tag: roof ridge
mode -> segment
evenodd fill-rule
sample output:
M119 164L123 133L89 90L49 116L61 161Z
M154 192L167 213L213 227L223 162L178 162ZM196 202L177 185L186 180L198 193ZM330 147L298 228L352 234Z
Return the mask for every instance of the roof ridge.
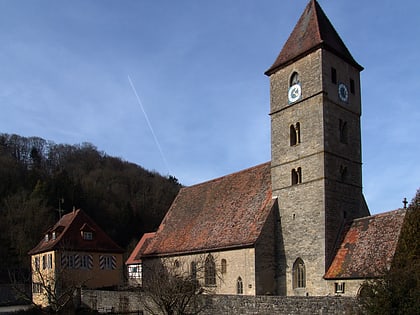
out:
M212 182L216 182L232 176L238 175L241 173L245 173L251 170L256 169L260 167L262 167L272 162L270 161L269 161L250 167L225 175L202 182L196 184L190 185L192 186L187 186L181 189L187 189L193 187L197 187L203 185L205 185Z
M353 219L350 223L357 221L360 221L365 220L371 218L383 217L384 216L391 215L397 212L401 212L402 213L406 211L408 209L398 208L400 209L396 209L380 213L373 214L369 216L361 217Z

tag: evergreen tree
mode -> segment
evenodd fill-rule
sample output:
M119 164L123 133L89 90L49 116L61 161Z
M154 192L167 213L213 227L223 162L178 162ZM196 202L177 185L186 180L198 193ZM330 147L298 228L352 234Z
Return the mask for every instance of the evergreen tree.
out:
M420 189L419 189L408 208L395 256L390 270L385 271L383 278L368 281L363 285L360 300L365 311L369 314L382 315L386 314L399 315L415 315L419 314L420 308L420 207Z

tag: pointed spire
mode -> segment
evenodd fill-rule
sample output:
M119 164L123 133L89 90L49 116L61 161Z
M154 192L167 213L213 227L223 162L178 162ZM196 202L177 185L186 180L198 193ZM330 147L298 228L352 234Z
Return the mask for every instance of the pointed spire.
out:
M364 69L353 58L336 31L316 0L310 0L299 20L274 63L265 73L269 76L283 67L320 48L326 49L332 52L354 66L360 71Z

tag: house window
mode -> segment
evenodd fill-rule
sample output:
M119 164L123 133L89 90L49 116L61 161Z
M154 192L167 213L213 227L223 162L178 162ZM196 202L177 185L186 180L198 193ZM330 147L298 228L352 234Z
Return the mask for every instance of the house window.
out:
M85 240L93 240L93 234L94 233L90 232L83 231L82 233L84 241Z
M305 288L306 286L306 274L305 265L302 259L298 258L293 265L293 288Z
M44 270L47 269L52 269L52 254L47 254L42 256L42 265Z
M80 265L82 264L83 256L82 257L78 254L70 255L64 255L64 253L61 257L61 265L67 268L74 269L76 269L83 266Z
M52 240L55 240L56 238L56 232L54 232L56 231L52 232Z
M331 67L331 80L333 84L336 84L337 82L337 72L335 68Z
M210 286L215 286L216 284L216 271L214 259L212 255L210 254L209 254L206 259L205 264L205 271L204 269L205 275L205 285Z
M112 270L116 269L116 256L106 255L101 255L99 258L100 269L112 269Z
M227 263L226 259L222 259L221 262L221 273L224 274L227 272Z
M292 169L291 177L292 185L294 185L302 183L302 172L300 167L296 168L298 169Z
M141 278L141 272L142 268L140 264L136 265L129 265L128 267L129 277L132 278Z
M38 294L42 293L42 287L41 283L32 283L32 292L36 294Z
M92 269L93 267L93 257L90 255L83 255L82 257L81 255L80 267L84 269Z
M44 239L45 242L48 242L49 240L49 235L48 234L49 233L45 234Z
M41 270L40 269L40 257L38 256L37 255L34 259L34 269L37 271Z
M241 278L242 277L238 277L237 282L237 294L243 294L243 282Z
M335 285L335 293L338 294L343 294L345 291L345 283L343 282L336 282Z
M67 267L70 268L74 268L76 267L75 256L73 255L68 255L67 258Z

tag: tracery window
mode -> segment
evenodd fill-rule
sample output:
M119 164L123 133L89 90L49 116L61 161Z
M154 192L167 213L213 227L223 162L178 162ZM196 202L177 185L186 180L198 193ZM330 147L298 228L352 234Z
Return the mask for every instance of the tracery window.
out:
M190 265L191 277L194 281L195 280L197 279L197 266L196 262L192 261Z
M222 259L221 262L221 273L223 274L227 272L227 263L226 259Z
M212 286L216 285L216 271L215 262L213 256L210 254L209 254L206 259L205 264L205 271L204 269L205 277L205 285L208 286Z
M237 282L237 294L243 294L243 282L241 278L242 277L238 277Z
M298 257L293 265L293 288L305 288L306 286L306 272L305 265L302 259Z

